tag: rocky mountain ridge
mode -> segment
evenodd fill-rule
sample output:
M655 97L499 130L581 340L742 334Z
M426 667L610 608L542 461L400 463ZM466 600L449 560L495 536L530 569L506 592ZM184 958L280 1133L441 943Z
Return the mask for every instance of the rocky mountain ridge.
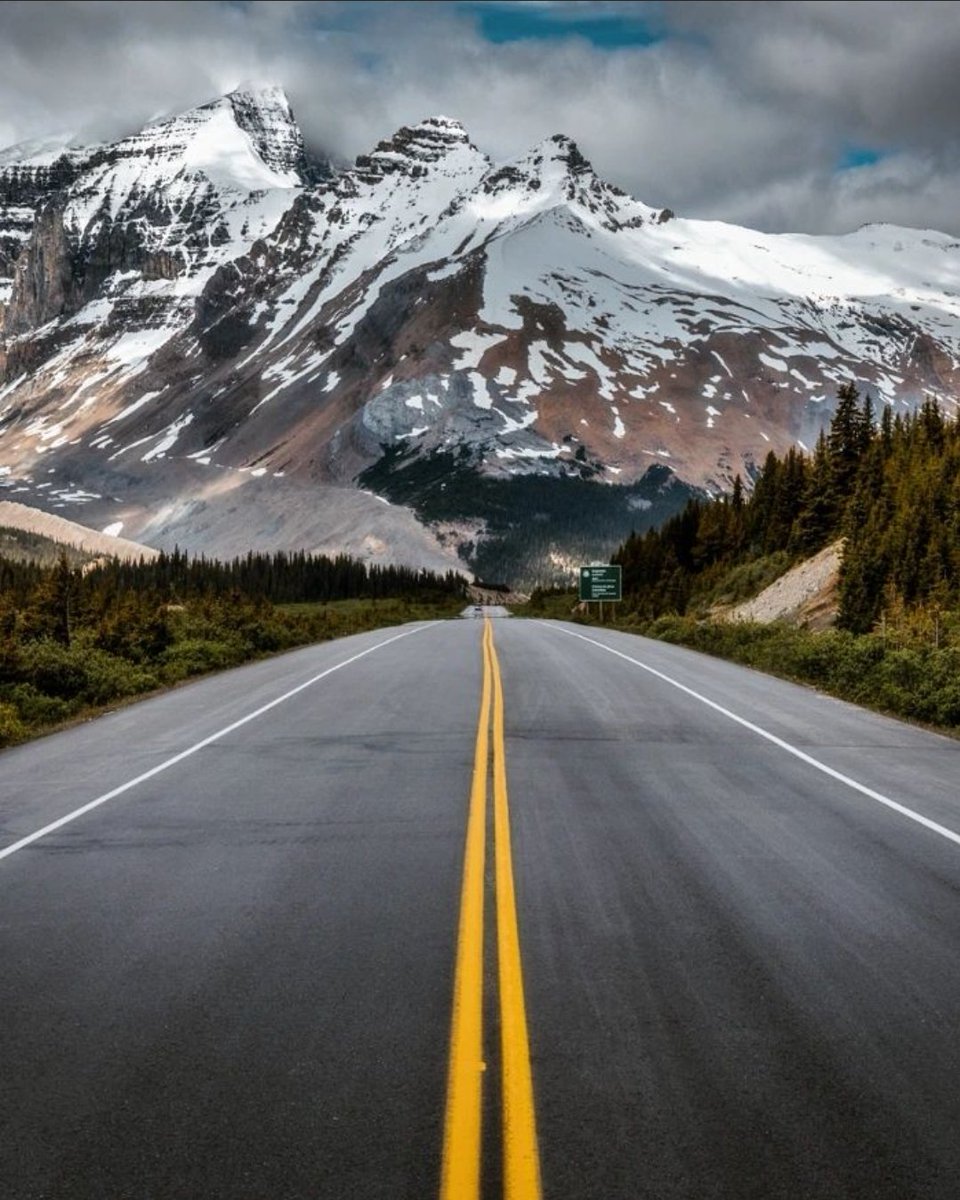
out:
M573 141L558 134L507 164L492 164L455 120L437 116L401 130L342 172L311 162L285 96L268 89L234 93L109 146L0 156L0 479L21 498L144 541L213 552L303 546L447 567L457 552L488 575L545 578L678 507L692 488L718 493L754 472L768 450L812 441L829 416L836 384L852 377L886 404L911 405L927 393L952 403L960 376L960 244L943 234L873 225L841 238L767 234L654 210L600 180Z

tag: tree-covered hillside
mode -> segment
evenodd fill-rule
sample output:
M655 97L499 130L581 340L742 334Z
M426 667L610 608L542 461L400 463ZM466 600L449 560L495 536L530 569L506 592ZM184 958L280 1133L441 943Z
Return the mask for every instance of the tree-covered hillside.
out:
M762 584L766 566L771 577L795 560L810 555L838 537L846 538L841 573L839 627L858 633L870 631L886 611L960 608L960 420L946 416L935 401L927 401L913 414L893 416L886 406L877 421L872 401L850 384L840 387L834 419L809 456L793 449L782 459L770 453L748 497L739 479L732 495L717 501L694 500L659 529L629 537L612 558L623 566L626 610L645 618L688 611L714 598L739 573Z

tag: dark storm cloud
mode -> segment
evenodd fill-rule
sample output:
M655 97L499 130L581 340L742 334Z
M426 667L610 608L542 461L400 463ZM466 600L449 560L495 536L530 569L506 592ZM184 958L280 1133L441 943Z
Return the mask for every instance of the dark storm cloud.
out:
M601 173L647 201L685 213L780 229L839 230L877 219L960 231L960 142L955 115L960 108L960 6L954 3L741 3L733 2L496 4L470 3L85 3L0 5L0 143L66 130L83 137L115 137L155 115L194 104L246 80L285 84L309 138L342 158L351 158L402 124L439 111L463 119L475 141L495 159L517 154L556 130L573 135Z

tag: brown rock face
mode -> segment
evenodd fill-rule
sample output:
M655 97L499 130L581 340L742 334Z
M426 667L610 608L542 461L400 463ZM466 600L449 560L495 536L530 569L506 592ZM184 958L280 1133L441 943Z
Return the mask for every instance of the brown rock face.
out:
M10 303L0 315L0 333L5 339L29 332L53 319L70 314L78 306L79 296L74 275L72 250L65 230L62 211L55 206L50 206L41 213L30 237L17 260Z

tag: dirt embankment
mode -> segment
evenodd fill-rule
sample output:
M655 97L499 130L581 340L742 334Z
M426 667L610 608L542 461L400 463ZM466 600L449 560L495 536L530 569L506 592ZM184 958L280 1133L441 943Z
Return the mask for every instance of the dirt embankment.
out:
M838 585L842 543L840 539L812 557L796 565L752 599L729 609L721 617L726 620L768 623L775 621L786 621L815 630L827 628L834 624L838 608Z

